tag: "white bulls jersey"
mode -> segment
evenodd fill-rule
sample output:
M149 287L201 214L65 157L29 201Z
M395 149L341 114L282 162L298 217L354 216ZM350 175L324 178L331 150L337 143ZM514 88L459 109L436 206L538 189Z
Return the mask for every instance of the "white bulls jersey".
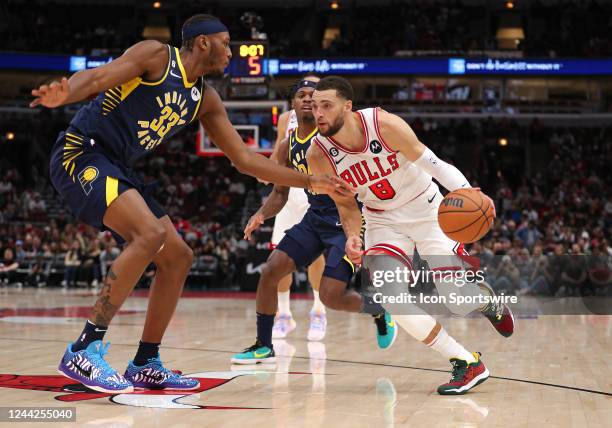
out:
M289 117L284 137L287 138L291 132L293 130L297 128L298 126L297 116L295 111L296 110L292 109L289 114Z
M432 184L432 177L405 158L403 154L392 150L386 145L380 135L378 123L378 108L370 108L357 111L364 130L365 140L361 149L354 151L344 148L331 137L325 137L318 134L313 141L321 148L336 171L337 175L357 189L357 197L367 207L376 210L392 210L401 206L412 200L424 192Z

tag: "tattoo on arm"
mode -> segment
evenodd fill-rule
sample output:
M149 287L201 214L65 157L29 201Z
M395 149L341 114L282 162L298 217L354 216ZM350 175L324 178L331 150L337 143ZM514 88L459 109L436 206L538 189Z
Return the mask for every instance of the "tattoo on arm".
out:
M110 301L110 297L112 285L112 282L116 280L117 276L110 266L104 284L93 310L92 317L94 324L101 326L107 327L119 308L119 305L113 305Z

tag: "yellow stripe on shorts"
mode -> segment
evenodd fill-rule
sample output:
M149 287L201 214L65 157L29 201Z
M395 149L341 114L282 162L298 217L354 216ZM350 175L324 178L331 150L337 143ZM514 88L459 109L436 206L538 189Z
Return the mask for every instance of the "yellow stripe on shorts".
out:
M118 196L118 181L116 178L110 177L106 177L106 202L107 208Z
M355 265L350 260L346 254L343 258L351 267L354 274L355 271Z

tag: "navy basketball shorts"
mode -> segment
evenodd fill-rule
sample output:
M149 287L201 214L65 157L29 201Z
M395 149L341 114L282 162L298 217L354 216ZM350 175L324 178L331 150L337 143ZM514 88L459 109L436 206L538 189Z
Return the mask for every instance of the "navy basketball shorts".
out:
M320 214L309 208L300 222L286 231L284 236L275 249L285 252L294 262L297 267L307 267L323 253L325 257L325 268L322 276L348 282L354 272L354 266L349 260L345 253L346 237L338 219L337 215L329 215Z
M130 169L113 160L95 141L88 137L81 135L69 128L66 132L61 132L51 152L50 167L50 174L53 185L73 215L83 222L101 230L107 229L102 222L106 210L116 198L128 189L135 189L142 195L149 208L157 218L165 217L165 212L149 193L148 189L134 174Z

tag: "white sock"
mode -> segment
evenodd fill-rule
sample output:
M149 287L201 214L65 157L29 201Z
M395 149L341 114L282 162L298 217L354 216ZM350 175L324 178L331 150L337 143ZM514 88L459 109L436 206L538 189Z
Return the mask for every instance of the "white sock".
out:
M475 362L476 361L473 355L457 342L442 328L429 346L440 353L448 359L457 358L465 360L469 363Z
M325 307L321 301L319 296L319 292L313 289L314 300L311 312L325 313L326 311Z
M285 291L287 292L279 292L277 293L278 297L278 313L281 314L285 315L292 316L292 314L290 308L290 291Z

